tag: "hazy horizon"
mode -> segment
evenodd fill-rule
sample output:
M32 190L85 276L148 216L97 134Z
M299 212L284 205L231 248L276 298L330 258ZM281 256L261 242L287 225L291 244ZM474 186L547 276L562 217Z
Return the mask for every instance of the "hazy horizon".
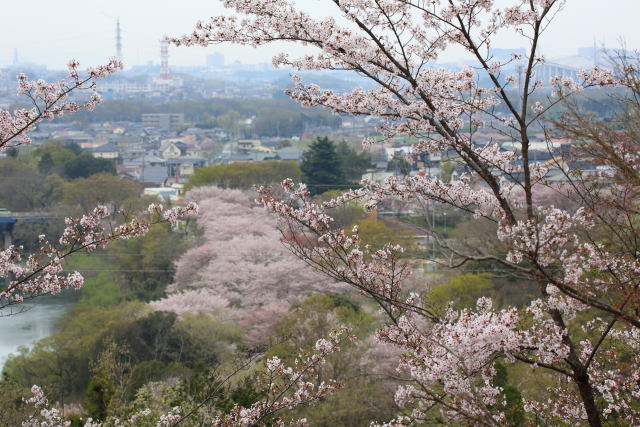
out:
M0 35L5 42L0 48L0 68L13 63L14 47L18 52L19 62L41 64L51 69L62 69L70 58L78 59L84 67L104 63L108 57L115 56L116 19L120 17L125 67L159 62L159 40L165 35L176 36L191 32L197 20L224 13L224 9L218 1L206 0L187 0L160 4L147 0L130 1L112 0L107 5L82 2L77 0L39 1L35 12L16 0L8 0L3 5L5 21L0 29ZM640 35L635 28L640 4L635 0L612 0L607 7L601 7L601 0L569 0L564 10L558 14L555 23L543 39L542 51L549 59L577 55L577 48L592 46L594 42L612 48L619 47L621 39L625 41L627 48L632 49L640 45ZM284 49L295 54L308 51L301 47L275 45L256 49L227 44L207 47L170 48L170 66L193 66L204 65L206 56L215 52L223 53L227 64L237 61L248 64L270 61L272 56ZM302 7L319 15L333 14L335 9L325 0L298 0ZM524 40L513 35L500 34L494 48L525 48ZM440 58L441 62L462 60L464 54L458 50L452 50ZM50 23L62 23L54 27Z

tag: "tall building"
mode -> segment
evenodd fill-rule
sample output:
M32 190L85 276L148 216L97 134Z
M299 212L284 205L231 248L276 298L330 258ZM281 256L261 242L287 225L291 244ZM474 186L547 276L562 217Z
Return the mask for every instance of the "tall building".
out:
M17 48L14 48L13 53L13 63L12 61L13 66L17 66L19 63L18 51Z
M144 127L148 127L157 128L163 131L167 131L167 132L175 130L184 123L184 113L151 113L147 114L142 114L142 122Z
M206 63L207 67L214 68L220 68L224 67L224 56L221 54L216 52L206 57Z

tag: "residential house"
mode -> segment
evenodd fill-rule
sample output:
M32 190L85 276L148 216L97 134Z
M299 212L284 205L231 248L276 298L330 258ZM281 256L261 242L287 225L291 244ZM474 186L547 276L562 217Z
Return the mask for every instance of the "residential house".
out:
M361 179L366 180L371 183L379 185L383 185L387 178L394 176L396 175L392 172L380 171L373 170L369 170L364 174L362 175Z
M280 149L276 151L276 153L279 159L285 161L295 161L299 163L302 162L303 151L291 146L289 147L285 147Z
M93 136L86 133L87 132L76 130L68 130L64 131L55 131L51 134L51 138L60 139L66 141L74 142L78 143L91 141L93 138Z
M144 184L148 184L156 186L163 185L169 177L168 168L166 164L166 160L159 157L148 154L144 156L130 159L126 159L122 161L122 165L118 166L118 173L128 173L134 177L134 179Z
M103 145L86 150L86 152L90 153L93 157L100 158L116 160L120 159L119 158L119 150L113 143L108 143Z
M253 149L254 149L259 146L260 146L260 140L244 139L246 140L238 140L237 143L238 150L241 151L245 150L246 151Z
M261 145L265 147L276 148L277 148L281 140L280 138L270 137L262 137L260 141Z
M221 157L221 161L225 164L240 163L248 163L252 161L251 155L247 153L223 153Z
M181 141L173 141L169 143L169 144L162 148L160 150L164 159L177 158L186 155L189 147Z
M87 142L83 142L78 145L84 150L88 150L92 149L108 144L108 141L91 141Z
M206 166L208 162L206 158L198 157L179 157L175 158L167 158L166 162L169 176L178 179L192 175L195 171L198 168Z
M179 199L179 191L177 188L167 187L149 187L144 189L144 195L155 196L164 200L164 201L175 200Z

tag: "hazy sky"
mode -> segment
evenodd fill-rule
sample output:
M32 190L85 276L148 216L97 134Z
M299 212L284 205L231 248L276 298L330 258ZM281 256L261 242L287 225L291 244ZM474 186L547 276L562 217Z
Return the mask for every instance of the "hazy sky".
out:
M2 23L0 27L0 67L12 63L13 49L17 48L20 61L45 64L50 68L62 68L70 58L77 58L83 66L99 64L115 54L115 21L120 16L123 40L125 67L150 61L159 62L159 39L164 35L176 36L191 31L196 21L219 14L223 9L218 0L110 0L106 1L84 0L0 0L2 7ZM565 9L557 18L542 45L543 52L550 58L574 55L578 46L592 46L594 38L610 47L617 47L619 39L624 39L629 49L640 47L640 32L637 28L640 15L640 0L568 0ZM224 54L227 63L239 60L244 63L268 62L282 47L269 47L256 49L227 45L170 49L170 65L203 65L207 54L217 52ZM333 6L326 0L297 0L304 8L324 14L333 13ZM495 43L495 47L524 47L523 42L515 37L504 35ZM453 52L442 60L457 60L460 54Z

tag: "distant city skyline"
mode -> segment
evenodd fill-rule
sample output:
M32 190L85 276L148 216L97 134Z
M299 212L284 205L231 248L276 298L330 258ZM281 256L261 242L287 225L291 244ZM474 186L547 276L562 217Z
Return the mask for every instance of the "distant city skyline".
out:
M82 2L78 0L38 1L36 9L26 7L16 0L4 0L3 5L3 24L0 28L0 37L4 41L0 47L0 67L11 65L14 61L46 65L50 69L62 69L70 58L78 59L83 66L97 65L116 55L116 22L119 17L122 33L122 54L126 67L161 62L159 41L164 35L177 36L192 31L197 20L225 13L220 3L213 0L183 0L179 2L162 2L146 0L111 0L107 3ZM640 3L636 0L610 0L605 8L600 0L569 0L543 40L542 53L551 58L577 55L578 48L592 46L595 40L599 47L603 43L610 48L618 47L623 39L630 50L640 46L640 33L636 29L636 19L640 10ZM309 52L308 48L280 44L258 49L228 45L170 48L169 55L170 66L201 66L206 64L206 57L214 53L223 54L226 65L238 61L247 64L270 62L272 56L283 50L296 54ZM335 13L335 8L326 0L298 0L300 6L318 16ZM509 34L500 34L494 47L505 48L525 47L524 40ZM463 59L464 52L453 48L440 58L440 62L453 62ZM497 4L507 4L509 0L498 0Z

